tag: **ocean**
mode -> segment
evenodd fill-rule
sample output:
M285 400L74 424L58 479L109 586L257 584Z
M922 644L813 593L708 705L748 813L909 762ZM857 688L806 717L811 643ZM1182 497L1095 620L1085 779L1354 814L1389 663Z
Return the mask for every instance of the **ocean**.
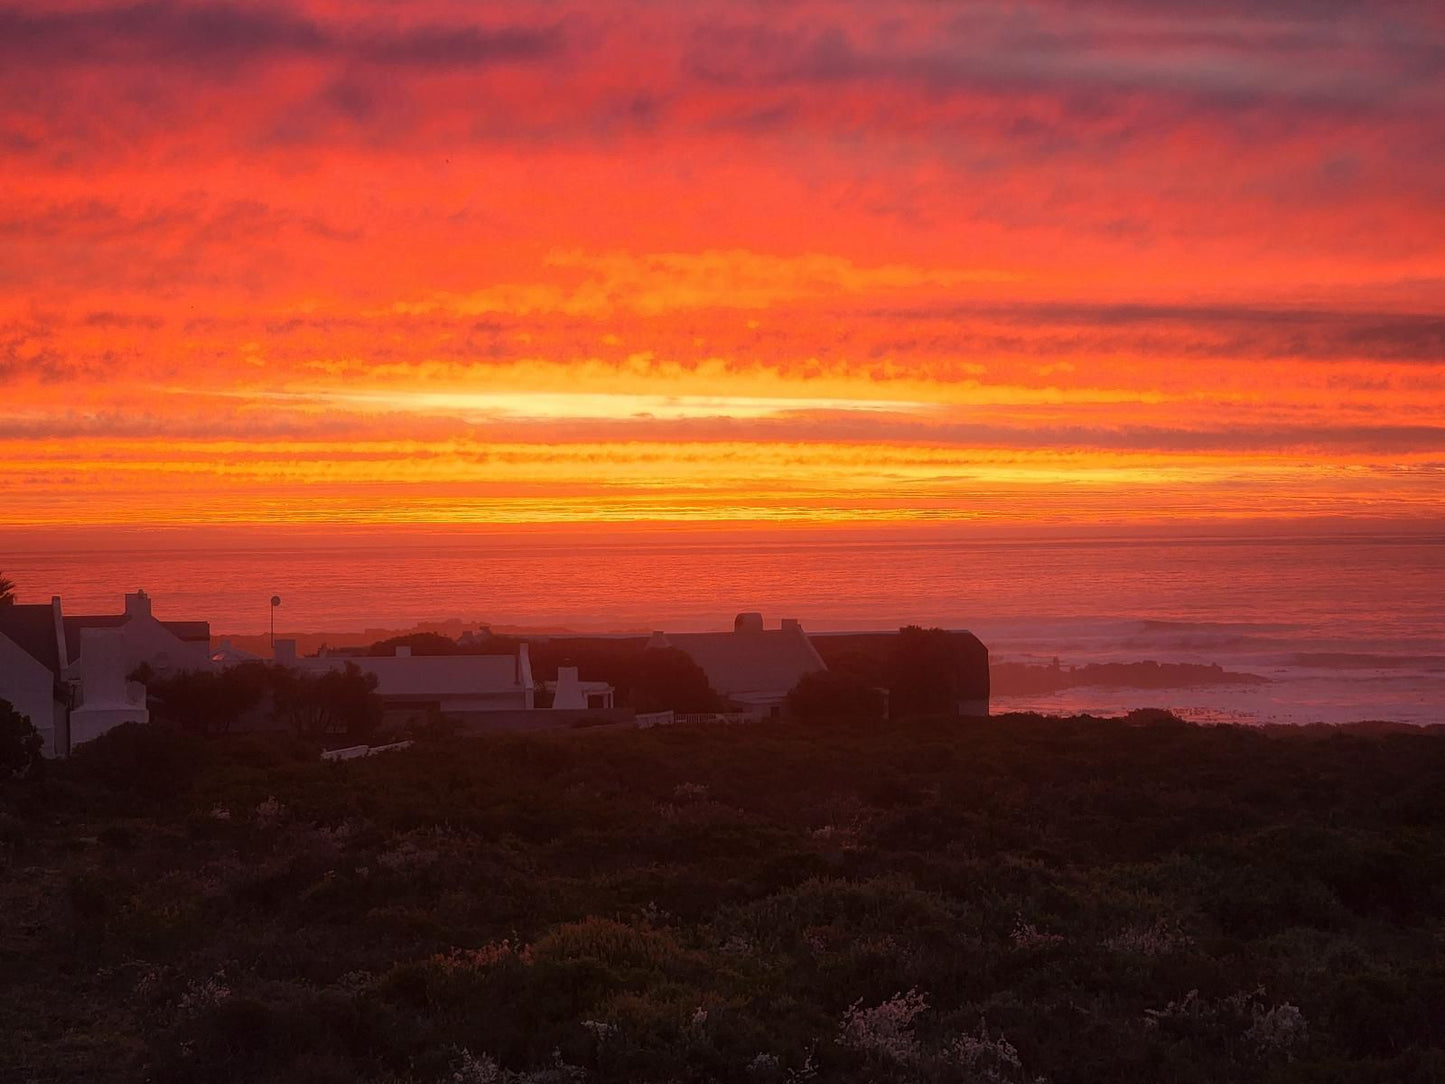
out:
M989 646L994 661L1072 664L1150 661L1213 664L1270 679L1265 683L1170 689L1074 688L1042 696L994 697L994 710L1122 712L1137 707L1165 707L1193 720L1294 723L1384 720L1418 724L1445 723L1445 532L1068 536L985 535L961 530L790 532L491 532L354 528L327 532L209 530L0 532L0 570L18 583L21 601L43 601L59 593L70 612L117 612L124 592L146 588L161 618L209 620L216 635L265 633L275 593L277 632L390 630L449 620L512 629L636 632L728 629L737 611L761 610L770 625L791 616L815 631L893 628L905 623L971 629Z

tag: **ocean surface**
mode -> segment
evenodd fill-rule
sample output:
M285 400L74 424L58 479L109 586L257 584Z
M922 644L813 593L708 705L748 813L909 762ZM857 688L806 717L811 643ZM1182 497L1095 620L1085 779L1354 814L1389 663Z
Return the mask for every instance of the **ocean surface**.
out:
M356 529L334 534L285 535L239 532L0 533L0 570L18 583L21 601L42 601L61 593L70 612L117 612L124 592L144 587L161 618L210 620L215 634L266 632L272 594L284 600L275 613L279 633L400 628L451 620L509 628L598 632L725 629L740 610L762 610L769 625L790 616L816 631L891 628L907 623L971 629L987 643L995 661L1083 663L1143 661L1210 663L1268 678L1268 684L1152 690L1074 688L1052 695L994 699L994 710L1117 712L1144 706L1167 707L1195 720L1296 723L1383 720L1421 724L1445 722L1445 532L1177 537L973 537L961 532L511 534L436 530L401 534Z

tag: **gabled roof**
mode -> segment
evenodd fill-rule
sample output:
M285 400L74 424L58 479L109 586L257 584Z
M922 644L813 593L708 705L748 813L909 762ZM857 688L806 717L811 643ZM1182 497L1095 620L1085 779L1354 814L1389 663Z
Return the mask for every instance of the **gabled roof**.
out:
M54 611L51 604L0 604L0 632L58 676L60 671L59 653L54 620Z
M714 690L725 696L752 694L787 694L805 674L827 669L802 629L796 627L770 630L745 630L732 632L667 634L652 639L648 646L674 647L686 652L705 672Z

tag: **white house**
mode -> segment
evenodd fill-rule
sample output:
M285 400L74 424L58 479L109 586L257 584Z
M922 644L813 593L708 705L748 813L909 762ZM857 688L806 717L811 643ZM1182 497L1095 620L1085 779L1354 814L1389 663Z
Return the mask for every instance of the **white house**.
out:
M295 640L277 639L274 652L276 663L311 673L344 669L349 662L378 678L377 693L390 711L413 709L421 712L433 708L448 713L463 713L530 710L534 709L535 687L527 644L520 644L516 655L470 655L414 656L408 646L397 646L392 656L329 655L297 657Z
M0 605L0 699L9 700L41 732L46 756L65 756L73 747L125 722L146 722L149 718L143 686L126 679L143 662L160 675L210 667L208 622L161 622L152 615L149 596L142 590L126 596L122 614L65 616L58 595L47 605Z
M706 674L713 689L745 710L760 715L776 713L801 677L827 668L797 620L783 619L778 629L766 630L761 613L744 613L737 615L732 633L653 633L647 648L678 648L691 657Z

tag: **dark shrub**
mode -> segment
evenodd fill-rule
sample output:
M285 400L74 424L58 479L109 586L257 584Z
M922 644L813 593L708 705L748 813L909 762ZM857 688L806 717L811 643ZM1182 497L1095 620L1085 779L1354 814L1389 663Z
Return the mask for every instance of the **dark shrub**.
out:
M75 748L66 765L67 772L76 781L110 794L116 804L126 807L151 807L176 804L188 796L202 770L211 760L211 751L204 740L158 724L127 723Z
M791 716L804 721L839 719L875 721L883 718L886 706L884 694L864 679L854 674L824 670L804 675L788 694L787 707Z
M39 760L42 754L42 738L28 717L20 715L9 701L0 699L0 778L13 773L23 772Z

